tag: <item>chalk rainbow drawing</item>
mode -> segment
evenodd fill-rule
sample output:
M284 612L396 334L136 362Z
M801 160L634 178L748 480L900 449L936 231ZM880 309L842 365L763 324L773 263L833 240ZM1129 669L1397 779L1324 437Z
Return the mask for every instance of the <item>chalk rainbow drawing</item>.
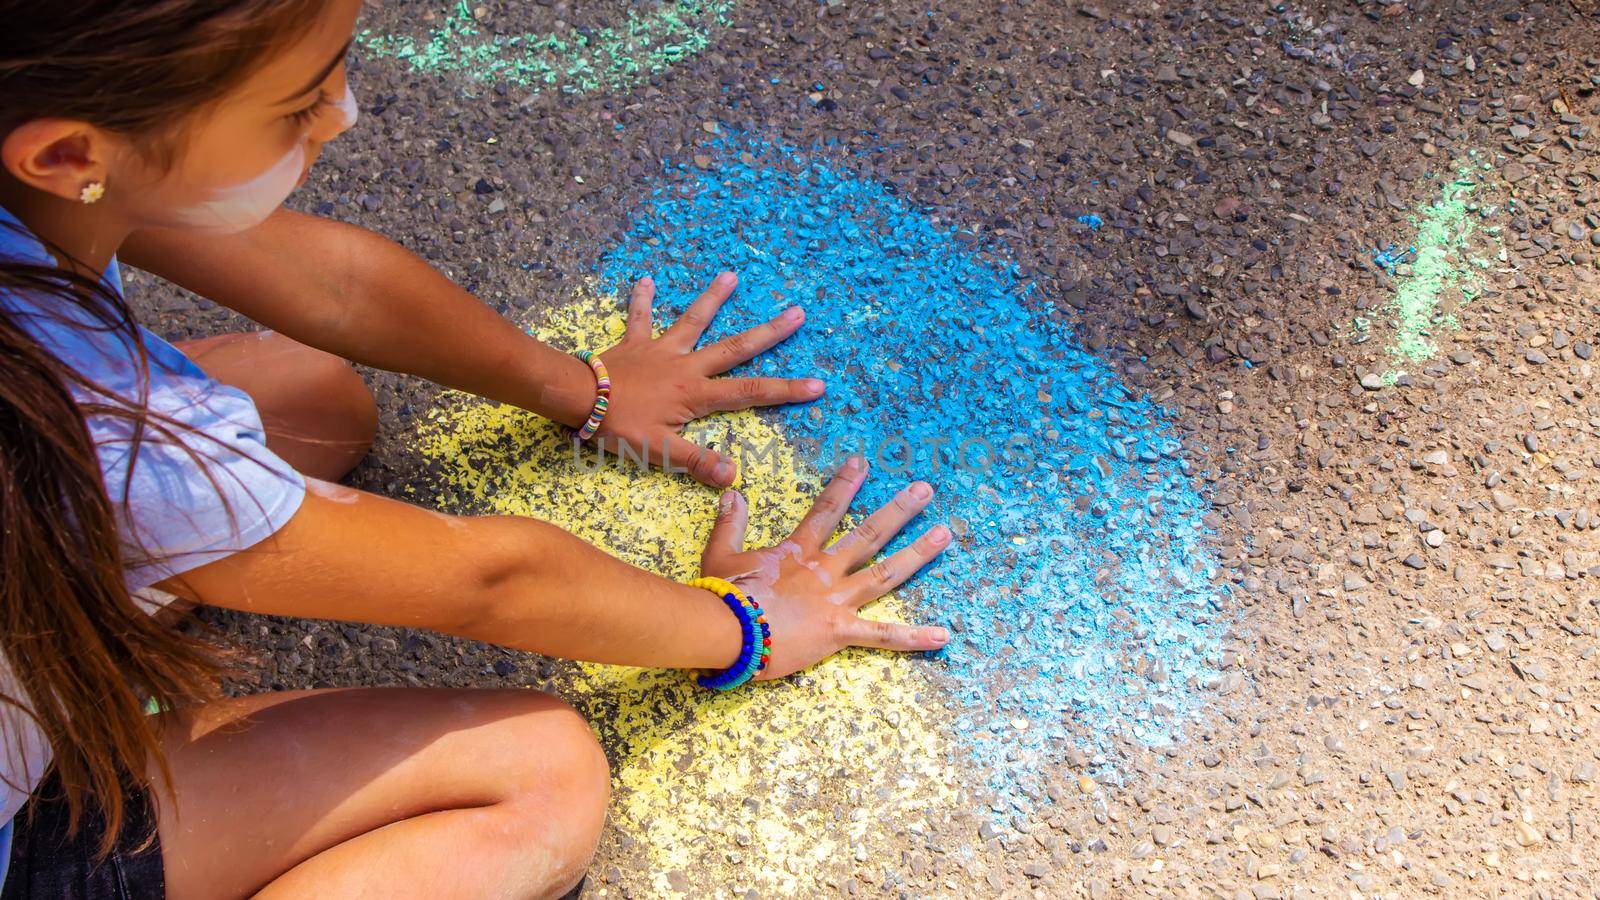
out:
M691 690L683 675L585 666L576 693L618 756L618 819L651 849L654 877L689 866L725 871L729 833L749 844L748 860L771 860L774 876L737 869L757 888L793 889L841 840L871 849L876 836L932 816L956 793L981 794L1000 821L1028 811L1070 750L1107 751L1114 733L1151 744L1170 741L1203 705L1217 673L1223 620L1203 515L1209 507L1192 483L1176 433L1160 407L1125 387L1109 363L1077 347L1069 323L1009 264L980 251L981 240L936 224L882 185L825 162L826 148L806 152L731 133L705 145L714 162L705 168L668 163L641 216L599 264L600 299L558 313L539 330L562 346L602 346L620 330L622 289L641 273L656 277L661 318L670 319L722 267L740 271L742 286L715 323L720 334L747 327L796 302L809 314L802 332L747 367L754 374L815 374L828 379L829 393L815 404L697 422L693 434L731 452L777 441L776 462L741 458L743 483L768 540L793 524L836 457L863 448L878 459L857 509L873 509L911 476L928 478L940 491L927 518L951 521L959 544L916 581L911 609L891 598L885 613L950 624L957 638L935 660L852 651L788 682L725 698ZM714 494L670 475L577 468L552 425L502 407L469 402L447 407L424 444L452 482L492 510L548 518L627 558L677 577L691 576L713 514ZM815 805L794 800L842 790L847 828L816 820ZM751 795L783 816L751 815L744 802ZM982 468L977 437L990 442L993 466ZM816 746L838 746L818 760L805 757ZM747 702L773 724L756 725ZM684 767L703 788L686 789Z
M380 35L364 29L358 36L358 45L374 55L396 59L423 73L457 73L478 81L501 81L537 91L551 86L574 92L623 90L701 52L712 43L712 29L728 25L734 0L665 0L642 11L631 8L616 25L583 31L569 28L560 33L499 35L488 32L463 0L445 14L443 23L423 39L410 35Z
M1217 640L1213 561L1201 519L1208 507L1193 487L1175 434L1158 406L1128 390L1108 363L1077 347L1068 322L1011 266L975 251L976 238L939 227L879 183L862 179L790 148L735 134L712 143L712 167L670 164L649 208L601 263L601 279L614 290L640 273L654 275L668 316L720 267L741 272L740 296L724 310L721 329L744 328L795 302L808 310L802 331L751 366L763 372L815 373L830 384L824 400L779 414L781 433L804 448L876 448L878 474L859 500L865 509L887 500L898 482L884 471L911 446L914 474L936 484L935 514L951 520L960 542L927 580L922 613L949 621L956 635L944 662L962 712L953 725L991 775L990 786L1013 798L1039 763L1062 752L1074 717L1088 717L1094 728L1159 743L1201 702ZM983 439L1005 460L983 470Z

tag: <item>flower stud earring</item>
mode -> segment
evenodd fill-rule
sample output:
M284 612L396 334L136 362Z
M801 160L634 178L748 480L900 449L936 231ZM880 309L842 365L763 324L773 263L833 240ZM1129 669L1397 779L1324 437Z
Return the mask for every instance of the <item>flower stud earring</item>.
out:
M100 181L92 181L85 185L81 189L79 198L80 202L87 205L94 203L103 197L105 190L104 183Z

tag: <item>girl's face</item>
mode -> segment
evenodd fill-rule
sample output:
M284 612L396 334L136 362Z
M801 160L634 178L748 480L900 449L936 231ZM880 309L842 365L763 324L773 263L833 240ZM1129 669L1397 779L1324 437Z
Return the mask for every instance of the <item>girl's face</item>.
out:
M346 74L345 57L362 0L329 0L308 32L282 51L271 55L252 76L183 126L171 168L160 168L130 146L115 154L108 169L106 190L136 227L164 227L228 233L245 230L263 221L302 183L323 146L355 123L358 108Z

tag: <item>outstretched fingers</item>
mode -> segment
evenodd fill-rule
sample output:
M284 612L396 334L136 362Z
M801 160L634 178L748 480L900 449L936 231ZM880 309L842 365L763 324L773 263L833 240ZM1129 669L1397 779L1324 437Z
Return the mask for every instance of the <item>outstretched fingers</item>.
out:
M742 332L724 338L693 353L697 360L703 363L708 374L720 374L767 351L795 333L806 318L800 307L791 307L773 319Z
M865 619L858 616L849 621L845 637L852 645L898 651L928 651L940 649L948 643L949 633L947 629L937 626L914 626L901 623L887 622Z
M827 548L827 552L835 556L845 564L849 571L864 564L905 528L908 523L923 511L933 497L933 489L927 482L918 481L904 487L889 501L858 524L854 529Z
M648 340L653 336L652 321L652 312L655 287L652 277L646 276L635 283L631 291L630 300L626 323L625 337L629 339Z
M720 563L744 551L748 520L748 504L740 492L730 489L724 492L719 499L716 517L702 559L702 570L721 568Z
M678 435L673 434L664 438L663 443L666 453L665 465L687 473L697 481L715 487L727 488L735 479L737 470L733 462L715 451L701 447Z
M851 456L841 467L839 471L826 485L792 534L793 540L801 547L809 551L821 548L836 529L865 479L867 464L863 457Z
M818 398L825 389L824 383L816 379L788 379L768 377L746 377L714 380L711 384L707 401L710 411L735 411L757 407L806 402Z
M692 351L720 308L732 293L737 283L737 277L734 273L725 271L718 275L711 284L678 318L661 337L673 342L685 352Z
M951 542L951 531L943 524L930 528L909 545L850 576L850 594L854 606L858 609L890 592L908 580L946 549Z

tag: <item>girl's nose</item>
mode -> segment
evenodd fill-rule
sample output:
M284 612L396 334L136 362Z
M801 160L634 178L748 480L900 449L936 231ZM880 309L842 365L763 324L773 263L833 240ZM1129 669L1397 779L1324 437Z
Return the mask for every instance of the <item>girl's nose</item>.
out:
M351 87L346 80L343 95L331 103L327 110L314 125L309 136L312 141L321 144L332 140L353 126L357 121L359 114L359 108Z

